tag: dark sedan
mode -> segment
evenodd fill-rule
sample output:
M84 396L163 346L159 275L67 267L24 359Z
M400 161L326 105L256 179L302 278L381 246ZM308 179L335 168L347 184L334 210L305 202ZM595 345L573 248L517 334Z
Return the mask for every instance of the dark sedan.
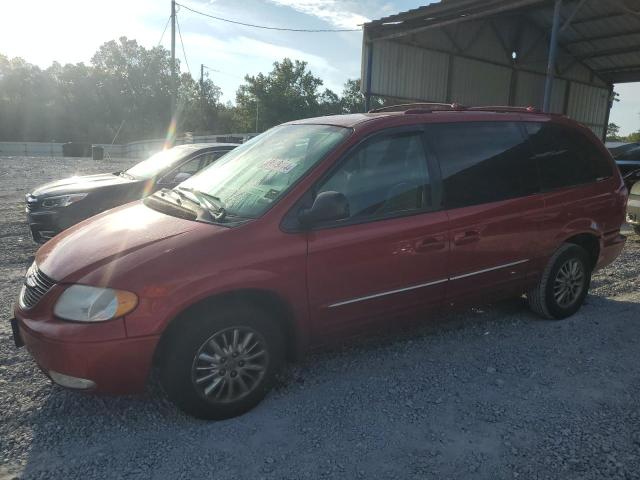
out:
M237 146L229 143L211 143L182 145L158 153L125 171L103 174L73 177L39 186L26 196L26 212L32 236L36 242L43 243L61 231L87 218L114 207L139 199L152 193L161 188L172 188L207 166Z
M632 185L636 182L640 180L640 143L628 143L609 149L621 172L628 188L631 190Z

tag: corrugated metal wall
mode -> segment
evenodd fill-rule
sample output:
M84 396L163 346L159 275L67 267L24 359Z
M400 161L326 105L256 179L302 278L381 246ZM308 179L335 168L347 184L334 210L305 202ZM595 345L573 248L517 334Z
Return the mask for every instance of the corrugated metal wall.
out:
M385 96L436 101L444 99L447 93L448 67L448 54L437 52L392 42L382 42L376 44L374 48L374 57L372 67L372 91L377 92L384 92Z
M548 40L538 27L516 24L508 18L498 18L491 21L470 21L447 30L433 29L392 40L374 40L372 44L365 44L363 49L362 78L363 90L366 85L366 70L369 45L373 45L371 93L376 95L431 102L455 102L468 105L509 105L542 107L547 60ZM561 52L558 63L552 98L552 112L565 114L590 127L600 136L604 134L610 87L590 71L587 67ZM515 61L506 46L516 33L519 38Z
M454 57L451 81L451 101L466 105L507 105L509 101L509 88L511 76L510 68L490 64L480 61Z

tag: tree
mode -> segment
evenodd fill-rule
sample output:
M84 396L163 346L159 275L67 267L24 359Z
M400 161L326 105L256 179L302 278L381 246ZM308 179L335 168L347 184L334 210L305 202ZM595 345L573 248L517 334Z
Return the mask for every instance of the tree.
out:
M50 141L52 137L51 127L52 123L49 107L53 93L54 86L48 77L41 69L26 62L20 58L9 59L3 55L0 59L0 140L11 140L22 141L36 138L45 141Z
M124 118L127 127L122 133L121 142L148 137L159 137L164 136L170 118L171 86L170 53L162 47L155 47L147 50L136 42L122 36L118 41L109 41L102 45L91 60L93 66L98 95L104 108L101 119L108 127L109 132L115 132ZM182 85L178 85L178 90L183 91ZM179 68L179 62L177 68L180 79Z
M620 128L617 124L613 123L609 123L607 130L606 140L609 141L620 141L623 139L619 136Z
M286 58L279 62L274 62L272 71L266 75L260 73L255 76L245 76L245 83L239 87L236 96L236 119L241 130L248 131L261 131L281 123L297 119L311 117L334 111L339 111L337 97L332 91L326 90L321 94L317 91L323 84L321 79L314 76L307 68L307 62Z
M170 119L171 91L170 53L162 47L147 49L133 40L123 37L103 44L93 56L89 66L82 63L62 65L56 62L44 71L18 58L10 59L0 54L0 140L78 142L111 143L124 119L124 125L117 138L118 142L165 136ZM229 107L220 105L221 90L209 79L205 80L203 89L189 74L180 74L180 66L178 62L178 102L180 114L176 130L212 133L231 127ZM218 116L225 119L220 123Z
M342 94L342 113L361 113L365 111L365 97L361 91L361 83L360 79L350 79L346 81ZM384 106L385 102L381 97L372 96L370 109L379 108Z
M626 141L636 143L636 142L640 142L640 131L638 131L631 134L627 137L626 136Z

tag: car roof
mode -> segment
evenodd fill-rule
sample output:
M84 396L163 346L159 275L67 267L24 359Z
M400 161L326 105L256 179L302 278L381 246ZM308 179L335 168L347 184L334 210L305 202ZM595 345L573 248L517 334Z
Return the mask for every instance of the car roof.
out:
M512 111L443 110L425 111L425 110L411 112L397 111L349 114L315 117L288 122L287 124L299 125L306 124L314 124L353 128L363 124L382 123L395 119L406 119L408 123L444 123L450 121L538 121L559 120L564 123L575 123L568 118L561 115Z

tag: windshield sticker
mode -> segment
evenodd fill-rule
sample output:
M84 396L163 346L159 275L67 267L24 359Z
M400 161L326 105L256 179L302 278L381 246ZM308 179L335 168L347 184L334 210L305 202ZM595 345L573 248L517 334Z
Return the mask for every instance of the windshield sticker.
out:
M262 168L268 170L286 174L290 172L296 165L292 162L286 159L277 158L273 158L266 161L262 163Z
M279 191L274 189L270 189L267 193L265 193L264 197L270 200L275 200L278 196L279 195Z

